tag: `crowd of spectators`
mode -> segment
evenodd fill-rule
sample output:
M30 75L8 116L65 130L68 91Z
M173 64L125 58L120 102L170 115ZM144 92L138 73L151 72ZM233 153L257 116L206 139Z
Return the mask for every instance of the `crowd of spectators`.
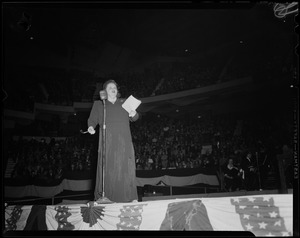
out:
M44 81L44 85L47 91L47 97L42 102L49 104L59 105L66 106L72 106L73 104L72 99L72 95L71 95L69 90L68 89L70 86L66 80L59 80L61 79L57 78L54 80L49 79L51 80Z
M3 85L3 89L4 95L3 102L5 109L12 109L27 112L34 112L34 103L36 99L40 99L40 95L39 91L38 86L35 82L32 82L23 80L22 73L24 73L20 70L16 71L11 74L5 74Z
M173 64L171 68L168 70L164 76L164 81L160 87L155 91L155 95L159 95L192 89L206 86L211 85L217 83L218 78L217 71L216 67L203 67L195 63L186 63L178 62Z
M53 137L49 143L43 137L40 141L34 138L30 140L20 138L19 140L15 141L14 140L10 141L7 153L8 158L15 162L15 166L10 178L19 179L37 179L51 182L49 181L62 178L65 171L90 171L92 167L92 159L94 151L93 143L88 143L84 140L77 138L55 139Z
M166 116L149 113L141 116L140 120L130 124L135 152L137 170L153 170L198 168L214 170L218 172L227 162L230 157L234 160L234 164L238 167L245 153L250 150L263 153L267 150L276 150L276 145L281 146L288 141L288 136L291 131L287 130L288 126L279 121L247 117L239 118L236 114L231 114L197 117L187 117L180 119L170 118ZM27 178L32 179L60 179L65 171L87 171L95 169L90 165L97 162L97 151L98 145L97 140L88 140L81 135L60 140L53 139L47 144L45 140L39 141L33 139L29 141L23 140L11 141L8 148L7 157L16 162L15 168L11 176L17 179ZM283 121L288 121L286 117Z
M162 115L132 123L133 138L136 154L136 159L137 169L142 170L153 170L181 168L209 168L220 172L227 162L229 158L233 158L235 166L239 167L243 158L249 150L253 153L258 152L259 164L262 164L268 153L268 158L266 162L273 170L277 166L276 155L281 153L282 146L285 144L290 144L292 135L291 124L291 118L274 119L270 118L265 120L259 116L255 117L248 116L241 118L234 114L227 114L218 116L203 118L196 117L188 119L187 118L178 120L171 119Z
M283 124L277 121L273 127L269 122L273 120L270 116L267 120L253 119L245 117L241 120L231 116L194 118L190 119L174 119L160 115L150 117L146 116L131 125L136 157L137 170L153 170L183 168L212 168L216 169L225 164L229 157L235 158L235 163L239 164L244 153L251 148L268 148L271 138L280 140L282 130L276 134L275 130ZM166 69L157 68L145 70L141 73L114 73L100 79L103 83L107 78L114 78L119 84L122 98L131 94L138 98L170 93L210 85L218 82L218 72L217 68L202 67L198 64L177 62ZM35 141L13 143L14 149L10 150L9 156L17 162L13 177L17 178L22 176L59 178L64 169L75 170L83 170L90 169L88 161L97 160L90 156L91 150L91 145L78 146L76 141L70 142L65 142L58 141L48 144ZM71 71L69 75L64 72L59 71L47 72L48 76L42 81L48 94L47 100L38 89L43 89L39 85L39 81L36 77L31 81L20 81L16 88L10 86L6 105L18 109L23 106L24 110L33 111L33 102L44 102L62 105L71 105L73 101L92 101L96 84L99 80L89 73ZM52 122L45 126L37 125L32 126L42 131L59 130ZM284 66L278 71L288 76L294 69ZM212 146L209 153L202 148L206 146ZM272 62L270 60L267 72L271 71ZM39 133L47 136L45 132ZM283 121L293 121L288 119Z
M207 136L211 129L211 125L207 124L207 127L183 120L176 120L160 115L153 118L141 120L131 125L132 127L133 140L135 148L137 167L137 169L146 169L144 170L175 168L194 168L202 166L206 167L213 166L214 163L211 157L206 155L201 156L202 143L205 143L203 137Z
M120 87L121 97L127 97L133 95L138 98L148 97L158 95L176 92L189 89L206 86L217 82L217 69L214 67L202 67L194 63L188 63L178 62L167 68L154 67L145 69L144 72L124 72L108 74L100 78L91 73L78 70L71 70L68 72L62 69L42 69L44 70L29 69L35 73L34 77L30 72L24 72L22 76L25 80L19 81L18 76L12 74L6 77L16 77L15 80L8 80L7 85L9 96L6 101L6 106L12 108L24 111L33 111L34 103L35 102L66 106L72 106L73 102L92 102L95 98L95 92L97 83L102 83L111 78L115 79L118 83ZM16 84L9 83L17 80Z
M162 76L160 70L148 69L143 72L132 72L118 73L114 73L106 75L105 79L113 79L118 83L120 92L121 93L121 97L125 97L125 98L131 95L133 95L138 98L149 97L158 83Z
M73 69L70 73L69 77L72 79L71 82L71 89L72 89L71 93L71 97L73 102L92 102L94 98L94 94L97 87L97 83L102 80L94 76L94 74L90 72L86 72L81 70L77 70Z
M11 67L7 69L4 75L4 83L5 97L4 104L5 108L30 112L34 112L34 103L36 102L67 106L72 106L73 102L92 102L95 98L96 86L111 78L115 79L119 84L122 97L127 97L131 94L138 98L148 97L176 92L210 85L247 76L252 76L254 82L272 81L272 83L277 83L284 77L286 83L293 83L295 68L293 61L292 54L287 54L283 56L275 53L269 56L265 55L248 57L243 52L238 56L232 55L232 61L224 59L221 56L218 64L216 59L212 59L203 61L195 60L164 62L163 63L155 62L142 72L117 72L105 75L98 76L95 73L77 69L29 67L24 67L18 66L18 68Z
M192 118L175 120L162 115L158 115L153 118L142 120L132 124L133 139L136 155L137 169L154 170L160 169L183 168L211 168L218 169L221 160L238 150L245 150L247 146L240 136L233 136L237 125L235 121L230 118L225 119L226 117L211 119L213 118Z

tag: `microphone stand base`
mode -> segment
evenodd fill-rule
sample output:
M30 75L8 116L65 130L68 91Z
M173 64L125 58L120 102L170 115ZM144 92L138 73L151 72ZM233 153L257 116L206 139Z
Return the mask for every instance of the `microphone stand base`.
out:
M95 201L97 204L107 204L116 203L114 202L113 202L107 198L106 197L102 197Z

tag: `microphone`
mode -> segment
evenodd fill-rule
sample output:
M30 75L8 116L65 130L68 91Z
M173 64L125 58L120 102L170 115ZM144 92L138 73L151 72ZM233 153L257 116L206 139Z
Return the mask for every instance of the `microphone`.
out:
M100 96L101 100L103 100L107 99L107 94L105 90L101 90L100 92Z

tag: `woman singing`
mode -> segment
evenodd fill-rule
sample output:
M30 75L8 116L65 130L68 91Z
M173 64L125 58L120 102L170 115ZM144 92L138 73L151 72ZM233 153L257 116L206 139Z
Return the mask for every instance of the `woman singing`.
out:
M140 115L135 111L127 112L122 106L125 100L119 98L118 85L114 80L109 80L103 84L103 89L107 92L106 109L106 155L104 177L105 184L104 187L105 197L114 202L130 202L138 199L136 180L136 170L134 150L129 123L131 121L136 121ZM88 131L91 135L95 133L95 127L99 124L101 129L103 122L103 104L100 100L94 101L94 103L88 119ZM96 182L94 195L96 201L101 198L102 192L102 163L101 159L102 139L102 130L100 130L99 137L98 162L97 165Z

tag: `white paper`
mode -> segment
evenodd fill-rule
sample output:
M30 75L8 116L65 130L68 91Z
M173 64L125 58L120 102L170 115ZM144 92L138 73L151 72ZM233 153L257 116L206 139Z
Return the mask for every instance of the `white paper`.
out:
M141 103L141 101L137 99L131 95L131 96L128 97L126 101L122 104L122 106L129 114L132 110L135 111Z

